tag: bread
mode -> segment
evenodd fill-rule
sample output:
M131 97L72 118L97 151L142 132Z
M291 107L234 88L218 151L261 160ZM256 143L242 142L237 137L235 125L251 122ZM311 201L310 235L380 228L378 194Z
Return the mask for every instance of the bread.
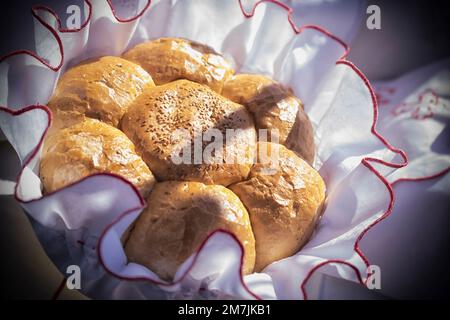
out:
M325 184L318 172L311 167L294 153L281 145L267 142L258 142L258 162L252 168L248 180L234 184L229 187L243 202L248 211L256 241L256 254L255 271L259 271L271 263L295 254L307 241L311 235L321 213L325 197ZM268 154L270 158L266 160L261 155Z
M238 74L227 80L223 88L222 95L237 103L245 105L254 116L256 129L268 129L267 138L259 136L259 140L267 141L271 141L271 133L276 133L273 129L278 130L278 141L273 141L285 145L294 151L309 163L313 163L315 152L314 139L312 126L300 100L294 96L292 92L273 80L263 75L245 74Z
M220 184L225 186L245 179L253 162L254 152L256 148L256 133L252 118L246 108L227 99L216 93L207 87L187 80L179 80L165 85L158 86L147 90L132 103L122 120L121 128L134 143L137 149L158 180L180 180L201 182L207 184ZM212 159L209 164L202 155L210 143L201 141L202 136L211 129L217 129L222 137L226 137L226 129L240 129L232 139L224 139L222 148L218 148L222 153L222 159ZM183 163L174 159L181 154L188 160ZM200 148L200 153L195 148L194 137L200 138L200 142L196 144ZM194 153L199 154L201 163L195 164ZM186 131L186 135L177 135L182 130ZM240 161L228 161L234 159Z
M157 85L161 85L179 79L187 79L208 86L215 91L220 93L224 82L234 71L231 66L223 57L208 46L184 39L178 38L162 38L155 40L139 44L124 54L123 57L142 66L152 77Z
M255 260L255 241L252 231L247 211L237 196L225 187L216 185L207 185L195 182L188 182L166 181L168 182L157 183L147 199L148 205L137 219L134 227L125 245L126 254L130 262L136 262L149 268L163 279L172 280L179 266L195 252L206 239L209 234L218 229L227 230L235 235L243 245L244 253L243 274L252 273Z
M309 164L313 166L315 157L316 151L314 139L314 132L309 118L305 111L301 107L296 116L295 122L293 127L290 132L284 144L287 148L295 152L299 156Z
M106 56L101 58L86 61L70 69L63 74L58 82L54 93L48 104L54 115L57 120L54 125L61 129L73 123L73 119L87 117L98 119L110 125L117 126L120 120L130 103L147 88L155 86L149 74L138 65L118 57ZM69 120L68 124L64 123Z
M43 146L39 172L44 193L50 193L95 173L114 173L130 181L147 200L147 207L120 237L129 262L146 266L164 280L173 280L180 265L196 252L212 232L219 229L226 230L235 235L244 248L243 273L259 272L271 263L295 254L308 241L321 214L325 198L325 184L319 174L308 163L313 163L315 154L313 128L300 100L287 88L266 76L246 74L235 75L232 67L222 56L207 46L180 38L162 38L140 44L123 54L122 58L107 56L86 61L68 70L58 81L55 92L48 104L53 114L53 121ZM268 136L263 136L257 129L267 129ZM271 134L278 134L277 139L271 140Z
M135 152L134 145L120 130L94 119L88 119L56 132L45 140L44 152L40 164L40 175L45 193L52 192L77 181L91 174L104 172L117 174L128 180L136 186L143 196L147 195L155 183L155 179L148 167Z

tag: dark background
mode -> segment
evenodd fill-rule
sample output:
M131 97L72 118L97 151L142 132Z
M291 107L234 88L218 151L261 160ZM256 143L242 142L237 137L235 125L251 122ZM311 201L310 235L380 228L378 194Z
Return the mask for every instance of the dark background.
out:
M450 56L450 2L445 0L425 1L399 1L376 0L372 1L365 1L367 5L375 4L381 7L382 30L369 30L363 27L352 44L349 59L362 69L370 80L389 79L419 66ZM33 5L41 4L49 6L61 17L67 17L66 9L69 4L76 4L83 8L83 0L21 0L16 2L9 1L2 5L0 12L0 37L1 41L0 50L0 56L18 49L33 49L33 21L30 12ZM292 0L281 0L289 5ZM60 20L65 28L65 18Z
M370 80L390 79L412 69L450 56L449 36L450 24L450 5L448 1L369 1L367 4L378 4L382 12L382 29L371 31L364 27L355 38L349 59L365 72ZM50 299L63 278L48 258L36 238L25 214L16 214L22 211L18 204L10 197L0 196L0 248L1 252L0 293L3 298L16 299ZM33 50L33 21L30 11L31 6L37 4L47 5L55 10L61 17L65 17L67 4L83 4L80 0L59 1L39 0L24 0L2 4L0 12L0 56L14 50L25 49ZM439 240L441 255L430 262L430 269L409 279L403 287L405 297L424 299L431 298L448 298L450 283L448 268L448 255L450 247L449 236ZM335 298L388 298L374 295L368 296L355 284L349 283L340 284L354 289L355 295L343 296L336 292ZM0 177L12 181L19 169L18 164L7 166L0 162ZM1 156L15 154L10 145L3 140L0 144L0 152ZM61 298L83 298L77 291L63 290ZM449 230L450 224L447 218L445 227Z

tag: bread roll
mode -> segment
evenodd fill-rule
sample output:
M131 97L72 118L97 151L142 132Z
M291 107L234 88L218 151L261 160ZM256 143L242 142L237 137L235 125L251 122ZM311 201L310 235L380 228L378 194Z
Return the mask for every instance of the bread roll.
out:
M252 272L255 260L255 241L252 231L247 211L237 196L225 187L217 185L207 185L195 182L186 182L166 181L168 182L157 183L147 199L148 206L138 218L125 245L125 252L130 262L136 262L149 268L163 279L172 280L179 266L193 254L205 240L210 233L218 229L228 230L236 236L242 244L244 249L243 273L247 274Z
M226 186L232 183L244 180L247 176L251 167L256 147L256 133L252 118L246 108L227 99L216 93L207 87L187 80L179 80L171 83L146 90L141 96L136 99L122 119L122 129L135 144L137 149L158 180L176 180L195 181L210 184L220 184ZM209 149L210 142L202 141L209 129L217 129L223 138L223 148L219 148L222 156L222 160L202 157L202 153ZM226 129L239 129L233 138L226 139ZM188 160L181 163L174 158L182 153ZM177 135L183 129L187 134L187 139L181 135ZM199 161L196 162L195 154L200 155ZM201 139L197 144L194 137ZM195 147L200 147L200 152Z
M186 79L209 86L212 89L217 92L221 91L223 83L234 71L231 66L223 57L208 46L184 39L176 38L163 38L139 44L124 54L123 57L140 65L150 74L157 85L163 84L180 79Z
M88 118L82 122L61 130L48 137L45 142L44 152L40 164L40 176L43 184L44 192L48 193L57 190L91 174L103 172L112 173L122 176L136 186L143 196L147 195L155 183L154 177L145 163L135 152L133 143L119 130L100 121Z
M84 116L100 120L110 125L117 126L120 120L130 103L147 88L155 86L149 74L138 65L118 57L106 56L101 58L86 61L70 69L62 75L58 82L54 93L48 104L56 118L63 121L56 121L54 126L65 127L73 123L75 118L83 118ZM66 120L70 123L65 124Z
M223 88L222 95L237 103L245 105L254 116L256 129L268 129L267 139L259 137L262 141L271 141L271 132L274 128L278 130L278 143L285 145L290 149L297 153L310 164L313 163L315 152L313 130L308 117L304 111L302 103L292 92L273 80L263 75L245 74L238 74L227 80Z
M281 145L264 142L258 142L258 163L253 166L247 181L237 183L228 187L237 194L248 210L256 242L256 256L255 271L259 271L271 263L295 254L307 241L311 235L322 210L322 206L325 199L325 184L318 172L311 167L294 153ZM267 162L261 154L265 149L270 157Z

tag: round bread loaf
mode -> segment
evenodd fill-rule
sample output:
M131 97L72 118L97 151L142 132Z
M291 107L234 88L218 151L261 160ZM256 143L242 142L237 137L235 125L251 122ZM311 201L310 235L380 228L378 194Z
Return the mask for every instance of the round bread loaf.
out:
M43 184L44 192L49 193L75 182L91 174L105 172L120 175L135 185L143 196L147 195L155 183L154 177L144 161L137 155L133 144L122 131L97 120L87 118L86 120L58 131L48 137L45 142L44 152L40 164L40 176Z
M274 129L278 130L278 143L282 144L286 146L297 153L310 164L313 163L315 152L314 139L312 126L300 100L294 96L292 92L273 80L263 75L247 74L238 74L227 80L223 88L222 95L237 103L245 105L254 116L256 129L268 129L267 137L263 137L259 136L259 140L272 142L271 135L276 133Z
M146 90L143 94L134 101L122 119L122 129L135 144L136 148L159 181L175 180L195 181L210 184L228 185L246 179L253 161L256 148L256 133L252 118L244 106L234 103L218 94L207 87L187 80L179 80L174 82ZM222 138L222 146L216 148L216 152L211 152L211 142L216 142ZM220 136L207 137L213 131ZM230 132L234 134L228 136Z
M229 63L223 57L208 46L184 39L178 38L162 38L155 40L139 44L124 54L123 57L140 65L150 74L157 85L163 84L180 79L186 79L206 85L215 91L220 92L224 82L234 71Z
M147 88L155 86L149 74L138 65L119 57L105 56L100 58L86 61L70 69L62 75L58 82L54 93L48 105L57 119L61 121L55 121L55 126L61 127L65 127L73 122L75 118L83 118L84 116L100 120L110 125L117 126L120 120L130 103ZM65 124L67 120L69 124Z
M179 266L198 250L209 234L218 229L228 230L240 240L244 249L243 274L260 271L271 263L295 254L308 241L321 214L325 199L325 184L318 172L311 167L315 154L313 128L300 100L288 89L266 76L246 74L235 75L231 66L222 56L206 45L179 38L163 38L138 45L124 54L123 58L107 56L84 62L68 70L59 80L54 94L48 104L53 113L53 122L44 144L40 166L40 175L45 193L52 192L94 173L115 173L134 183L149 204L121 237L129 261L144 265L166 280L172 280ZM257 137L256 129L268 129L268 135ZM276 133L280 144L271 142L271 133Z
M172 280L179 266L194 253L212 232L218 229L230 231L238 238L244 248L243 273L248 274L253 271L255 259L255 241L252 231L247 211L237 196L227 188L217 185L207 185L196 182L186 182L168 181L156 184L147 200L148 205L137 219L125 244L125 252L130 262L135 262L146 266L165 280Z
M255 271L259 271L273 262L293 255L307 242L313 231L319 216L320 216L325 198L325 184L318 172L311 167L294 153L281 145L265 142L258 142L258 163L252 167L248 180L234 184L229 187L241 199L248 211L256 241L256 256Z

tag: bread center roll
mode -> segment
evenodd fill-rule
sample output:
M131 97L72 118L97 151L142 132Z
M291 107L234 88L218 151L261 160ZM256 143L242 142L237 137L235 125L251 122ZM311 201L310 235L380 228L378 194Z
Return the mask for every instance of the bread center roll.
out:
M226 185L246 179L253 161L254 153L256 146L256 133L251 115L244 106L234 103L211 90L207 87L187 80L180 80L171 83L146 90L143 94L134 101L122 119L122 129L135 144L137 149L158 180L181 180L202 182L208 184L216 184ZM211 148L211 143L219 139L223 139L222 147ZM216 136L207 136L212 132L216 132Z

